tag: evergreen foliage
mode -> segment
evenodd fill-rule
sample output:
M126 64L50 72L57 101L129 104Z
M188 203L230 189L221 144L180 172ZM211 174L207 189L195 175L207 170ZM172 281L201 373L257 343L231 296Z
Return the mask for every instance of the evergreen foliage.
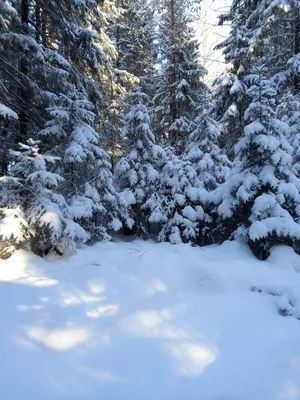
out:
M149 233L147 211L144 205L152 194L156 189L158 182L158 173L157 168L159 164L159 158L163 155L163 151L161 147L155 144L155 138L150 126L150 118L147 108L144 103L146 95L140 91L140 87L135 87L134 91L129 95L132 106L125 119L126 123L122 134L127 138L129 152L126 156L121 158L116 167L115 173L116 177L117 185L120 191L120 201L126 211L123 215L124 223L129 229L133 228L137 235L143 237Z
M201 80L206 72L199 62L199 45L197 41L194 37L195 34L190 25L191 19L191 2L187 0L181 0L175 4L173 15L170 0L163 3L158 22L159 26L159 30L156 37L158 58L160 62L157 76L154 81L155 85L155 95L153 99L153 107L152 111L154 123L154 130L157 137L165 144L172 145L179 154L183 152L190 134L193 130L197 107L199 104L202 92L206 88Z
M299 217L299 183L293 177L291 172L292 160L292 149L285 136L288 130L288 125L278 119L274 110L276 93L274 86L265 76L266 69L263 65L251 70L251 74L246 77L249 87L247 91L251 101L245 113L245 123L244 134L236 146L236 156L230 179L224 184L223 201L219 208L220 215L227 219L226 224L232 227L232 233L246 238L259 258L264 258L268 256L270 247L275 243L294 244L295 248L299 247L300 232L298 223Z
M199 62L199 44L194 29L199 17L200 0L1 0L0 5L0 257L9 257L15 249L27 248L42 256L50 252L61 254L73 252L79 244L112 239L116 232L177 243L186 242L201 245L237 238L245 240L260 259L266 258L272 245L282 243L290 245L300 253L300 77L300 1L286 0L232 1L229 12L220 16L220 24L231 22L230 34L217 48L222 49L227 67L223 74L216 79L211 92L204 82L206 71Z

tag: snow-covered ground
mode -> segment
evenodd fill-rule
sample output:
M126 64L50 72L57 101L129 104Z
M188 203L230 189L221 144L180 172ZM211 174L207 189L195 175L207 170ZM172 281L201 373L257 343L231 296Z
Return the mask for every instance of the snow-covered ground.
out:
M248 248L238 243L227 243L202 249L185 245L156 244L138 241L133 243L106 243L83 249L70 259L50 258L46 260L22 251L0 264L1 322L0 335L0 398L4 400L26 399L35 400L83 399L90 400L169 400L295 400L300 399L300 320L300 257L287 247L275 248L268 262L260 262L254 259Z

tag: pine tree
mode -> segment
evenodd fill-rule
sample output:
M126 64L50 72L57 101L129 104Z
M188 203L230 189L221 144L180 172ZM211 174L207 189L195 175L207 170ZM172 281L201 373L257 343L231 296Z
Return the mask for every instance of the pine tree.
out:
M225 226L236 235L242 235L250 245L253 251L260 259L264 259L268 256L270 247L274 244L283 243L293 245L297 250L299 245L300 229L298 224L300 199L297 183L290 172L292 163L292 149L285 136L288 126L276 118L276 114L274 110L276 93L274 86L265 76L266 69L263 65L252 70L247 79L249 86L247 91L251 102L245 113L246 124L243 135L236 147L236 156L230 179L223 186L223 201L219 208L219 213L225 220Z
M150 127L150 118L147 108L144 104L146 97L145 93L140 92L140 87L135 87L134 91L129 96L132 103L132 107L125 119L126 123L122 134L127 138L129 154L121 158L116 167L115 174L117 185L120 191L119 195L121 205L124 209L123 218L125 226L130 229L133 228L136 234L143 237L149 235L148 216L148 212L144 206L151 195L156 189L158 177L157 165L163 152L159 145L155 145L155 138Z

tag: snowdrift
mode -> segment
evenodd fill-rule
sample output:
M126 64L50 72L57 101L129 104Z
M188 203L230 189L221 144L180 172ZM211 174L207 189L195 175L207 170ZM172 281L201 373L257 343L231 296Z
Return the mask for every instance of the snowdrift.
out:
M69 259L55 258L41 259L31 253L19 251L9 259L0 263L1 322L0 337L0 398L8 400L30 399L35 400L86 399L125 400L197 400L300 400L300 257L287 247L276 247L267 263L256 260L247 247L237 242L227 242L222 245L199 248L186 245L155 244L151 242L137 241L133 243L103 243L90 248L84 248Z

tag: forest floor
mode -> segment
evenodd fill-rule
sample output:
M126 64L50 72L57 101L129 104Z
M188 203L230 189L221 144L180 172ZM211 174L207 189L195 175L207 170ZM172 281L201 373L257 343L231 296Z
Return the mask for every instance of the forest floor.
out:
M0 262L1 321L0 326L0 398L4 400L58 400L62 399L113 400L300 400L300 257L287 247L276 247L268 261L258 262L244 244L226 241L222 246L196 247L136 241L132 243L104 243L80 250L70 258L51 257L43 259L24 251L18 251L8 260Z

